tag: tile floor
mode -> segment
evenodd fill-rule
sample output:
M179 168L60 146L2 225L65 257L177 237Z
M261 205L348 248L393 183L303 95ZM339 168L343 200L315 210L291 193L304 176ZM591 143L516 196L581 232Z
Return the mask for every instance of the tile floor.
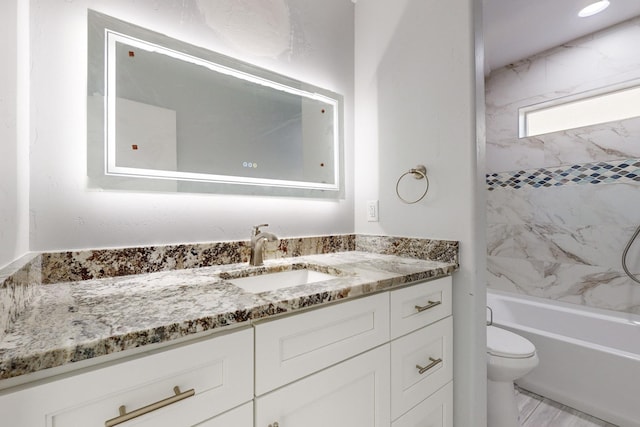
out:
M520 420L522 427L617 427L614 425L556 402L520 388L516 386L516 398L520 413Z

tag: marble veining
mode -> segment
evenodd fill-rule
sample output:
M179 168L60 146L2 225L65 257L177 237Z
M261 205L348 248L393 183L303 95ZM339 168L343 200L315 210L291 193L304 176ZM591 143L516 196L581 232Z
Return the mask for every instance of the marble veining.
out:
M569 188L557 187L528 190L499 189L489 193L487 201L487 250L488 284L491 288L601 308L636 313L640 308L640 288L625 275L621 266L621 255L627 242L640 222L640 186L625 184L603 186L597 190L575 187ZM635 244L629 250L628 265L632 272L640 273L640 245Z
M55 277L69 278L68 273L89 272L100 277L83 280L53 282L52 278L38 278L27 303L8 325L0 342L0 379L5 379L154 343L166 342L189 335L231 325L244 323L329 302L371 293L418 280L430 279L449 275L457 269L457 242L446 241L440 244L430 240L400 238L403 256L384 254L391 249L382 247L377 251L353 251L354 237L321 238L313 242L303 239L288 239L274 244L284 256L267 259L264 267L251 267L244 263L228 263L186 268L180 262L156 263L156 266L180 265L184 268L121 275L127 268L97 269L91 264L96 258L100 264L111 258L120 266L122 253L140 254L146 251L118 250L110 258L107 249L95 258L76 255L69 258L73 267ZM246 292L229 282L234 277L298 268L308 266L336 275L332 280L256 294ZM420 258L428 253L453 255L455 262ZM420 242L432 244L432 249L420 249ZM49 274L54 264L50 262L42 274ZM369 248L376 249L371 241L374 237L368 236ZM284 254L311 252L293 257ZM138 260L128 265L143 267ZM47 258L46 253L33 259ZM86 251L82 254L91 254L97 251ZM346 246L348 250L334 250Z
M604 30L538 54L512 65L492 72L486 79L487 173L487 283L491 288L593 307L640 314L640 287L623 274L621 256L627 242L640 222L640 117L633 118L519 139L519 108L640 79L640 51L635 47L640 40L640 16ZM635 243L629 252L628 265L632 272L640 273L640 243Z
M605 162L615 160L640 158L640 146L636 143L640 134L640 118L633 118L526 138L519 138L519 109L552 100L634 80L640 78L640 56L636 48L640 38L640 18L635 18L605 30L538 54L519 62L492 72L486 79L486 164L488 173L558 167L564 165Z

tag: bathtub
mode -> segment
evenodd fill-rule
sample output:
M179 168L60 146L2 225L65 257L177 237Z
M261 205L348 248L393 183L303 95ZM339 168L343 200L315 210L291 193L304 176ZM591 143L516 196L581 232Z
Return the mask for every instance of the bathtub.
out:
M539 366L516 383L523 388L620 426L627 427L640 427L640 316L595 309L530 297L513 295L489 290L487 296L487 305L493 309L493 325L511 330L528 339L535 345L540 359Z

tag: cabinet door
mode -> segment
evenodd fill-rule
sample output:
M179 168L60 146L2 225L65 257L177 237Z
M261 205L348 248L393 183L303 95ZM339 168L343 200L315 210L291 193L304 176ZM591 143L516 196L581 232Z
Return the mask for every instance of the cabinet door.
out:
M256 399L256 427L267 427L277 422L280 427L388 427L390 423L389 393L390 381L389 367L390 361L389 345L387 344L370 351L267 394Z
M253 330L250 328L171 348L137 356L130 359L99 367L0 396L0 425L16 427L104 427L106 421L119 416L119 406L124 405L127 414L141 408L154 409L145 414L122 423L119 427L139 426L168 427L192 426L252 400L253 366ZM162 403L156 408L148 408L153 403ZM183 399L167 399L176 397L178 392ZM195 392L183 394L191 390Z
M255 328L255 369L256 373L255 384L256 395L260 395L358 354L389 341L389 299L388 292L375 295L314 310L275 320L257 324Z
M392 419L395 419L429 396L452 379L453 375L453 325L452 318L448 317L436 323L404 336L391 343L391 397Z
M449 383L401 417L392 423L392 427L453 427L453 382Z

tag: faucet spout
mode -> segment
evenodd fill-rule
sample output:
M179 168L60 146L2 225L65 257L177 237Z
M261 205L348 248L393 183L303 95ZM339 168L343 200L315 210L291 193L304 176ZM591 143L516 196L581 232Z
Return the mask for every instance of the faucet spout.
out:
M263 265L264 261L263 262L264 243L268 241L273 242L278 240L277 236L273 233L260 231L260 227L265 227L269 224L263 224L261 225L255 226L251 238L251 248L250 259L249 263L253 266L259 266Z

